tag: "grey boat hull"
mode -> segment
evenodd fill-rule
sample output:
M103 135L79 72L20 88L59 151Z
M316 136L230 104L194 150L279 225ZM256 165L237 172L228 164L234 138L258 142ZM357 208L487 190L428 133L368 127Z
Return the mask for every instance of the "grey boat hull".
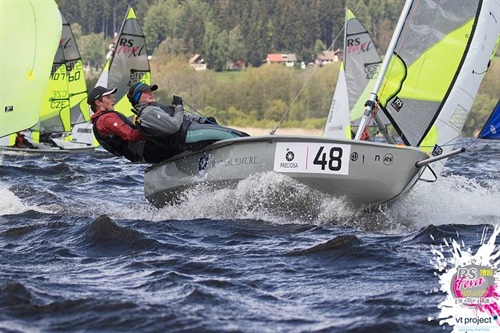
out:
M423 170L415 166L415 162L427 159L427 154L417 148L372 142L324 138L320 137L268 135L233 139L216 142L202 151L186 153L162 163L149 166L145 171L144 184L144 193L146 198L157 207L162 207L171 202L175 202L183 191L202 184L210 188L235 188L239 181L258 173L275 172L285 175L319 192L336 197L344 197L356 206L373 206L392 201L411 187L416 181Z

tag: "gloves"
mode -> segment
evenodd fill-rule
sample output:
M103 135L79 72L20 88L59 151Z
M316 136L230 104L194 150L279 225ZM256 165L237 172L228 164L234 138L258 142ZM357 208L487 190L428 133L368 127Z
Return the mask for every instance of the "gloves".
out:
M213 117L206 117L205 122L203 123L208 124L218 124L215 118Z
M172 104L175 105L183 105L182 98L182 97L174 95L173 94L173 99Z

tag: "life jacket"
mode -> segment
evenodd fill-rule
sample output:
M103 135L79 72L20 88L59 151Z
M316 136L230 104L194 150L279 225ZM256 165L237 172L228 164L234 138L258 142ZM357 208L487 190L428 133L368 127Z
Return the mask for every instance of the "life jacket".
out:
M163 111L171 116L173 116L175 112L175 106L171 105L165 105L157 103L151 103L149 104L143 104L137 105L133 112L137 115L135 118L135 123L136 127L141 133L145 137L149 140L166 149L178 151L178 153L182 152L185 148L184 144L187 132L191 122L188 118L183 121L178 131L171 134L167 134L158 129L141 126L140 120L140 116L144 108L152 104L155 104L160 107Z
M119 116L124 123L133 128L136 129L136 127L127 117L120 113L115 111L109 110L105 110L98 115L92 119L93 127L93 132L97 140L104 149L116 156L122 156L128 159L133 162L142 161L143 157L134 152L129 147L130 143L117 135L112 134L108 136L101 135L97 128L97 122L99 118L103 115L107 113L113 113Z
M137 113L136 124L138 129L144 137L168 150L177 150L181 152L185 150L192 151L199 151L208 145L220 140L229 139L237 137L248 136L246 133L220 126L216 124L195 122L185 115L183 120L178 130L174 133L165 133L161 126L153 127L149 127L141 126L140 117L145 108L153 104L153 103L136 105L136 115ZM154 103L157 106L164 112L172 116L175 114L175 107Z

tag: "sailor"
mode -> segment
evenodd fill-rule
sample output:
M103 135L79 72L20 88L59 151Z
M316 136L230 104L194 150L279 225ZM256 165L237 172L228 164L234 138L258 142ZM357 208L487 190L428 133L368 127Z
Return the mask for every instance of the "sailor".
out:
M122 156L133 162L157 163L165 160L173 156L171 151L167 151L153 142L149 141L143 136L132 122L124 115L114 110L115 99L112 95L117 92L117 88L108 89L101 86L96 86L88 95L87 101L94 113L91 117L91 121L93 125L93 133L97 140L103 148L117 156Z
M164 105L157 103L153 92L159 88L156 84L150 85L143 82L139 82L130 87L127 97L134 108L133 111L137 114L136 123L137 127L144 136L149 140L153 141L167 149L178 149L192 151L200 150L210 144L220 140L228 139L245 136L249 136L246 133L225 127L219 126L213 117L201 117L193 115L185 115L182 98L178 96L173 96L172 105Z
M30 142L26 139L25 135L21 132L17 132L15 141L14 146L14 147L19 148L26 148L35 149L38 147L36 147Z

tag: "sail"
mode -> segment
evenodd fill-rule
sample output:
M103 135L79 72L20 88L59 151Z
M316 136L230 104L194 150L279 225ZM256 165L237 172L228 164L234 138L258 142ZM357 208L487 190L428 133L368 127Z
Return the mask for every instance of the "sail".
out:
M499 3L495 1L472 0L468 1L443 0L434 2L426 1L411 1L411 5L401 30L396 37L396 43L378 95L380 105L398 132L406 145L419 146L436 156L452 149L454 140L459 136L492 56L496 49L500 30Z
M117 87L117 92L114 96L116 100L115 109L128 117L134 116L131 111L132 107L126 96L129 88L137 82L141 82L150 83L150 69L146 46L145 37L141 27L137 19L133 8L129 6L126 15L116 39L116 43L111 57L109 60L108 69L103 71L102 75L107 76L107 81L105 85L103 80L99 79L100 84L108 88Z
M323 136L334 138L351 138L351 125L357 126L364 111L364 103L368 98L373 88L382 60L376 49L369 33L360 21L356 17L348 7L346 10L346 20L344 32L344 58L341 65L334 95L324 131ZM384 117L385 124L390 122Z
M115 109L130 118L134 116L131 110L132 106L126 97L129 87L136 83L141 81L150 84L150 70L149 61L146 50L145 36L134 12L133 8L129 6L120 30L115 39L116 41L111 56L107 61L96 84L108 88L117 88L117 93L113 95L116 100ZM74 142L87 143L92 143L95 147L99 145L92 132L92 123L88 121L84 122L82 121L74 126L69 139Z
M478 138L483 139L487 139L500 140L500 99L496 105L493 111L481 130L478 135Z
M368 31L364 26L359 19L355 17L351 10L347 9L347 17L345 30L344 51L344 56L346 80L349 101L350 119L353 125L358 125L364 111L364 104L368 98L374 86L382 61ZM388 124L388 119L384 121Z
M329 112L323 134L324 137L335 138L344 138L351 139L351 130L349 116L349 112L348 95L345 72L343 66L343 61L340 66L337 83Z
M53 0L17 1L0 0L0 41L1 55L0 62L1 66L0 89L0 137L29 128L35 125L39 118L39 113L45 88L49 80L52 62L61 37L62 23L57 5Z
M87 89L84 75L82 59L69 23L65 18L62 13L60 13L62 21L62 34L58 48L55 56L53 62L51 74L40 111L40 124L33 129L43 133L58 133L71 131L71 126L80 118L84 120L90 120L90 110L86 103Z

